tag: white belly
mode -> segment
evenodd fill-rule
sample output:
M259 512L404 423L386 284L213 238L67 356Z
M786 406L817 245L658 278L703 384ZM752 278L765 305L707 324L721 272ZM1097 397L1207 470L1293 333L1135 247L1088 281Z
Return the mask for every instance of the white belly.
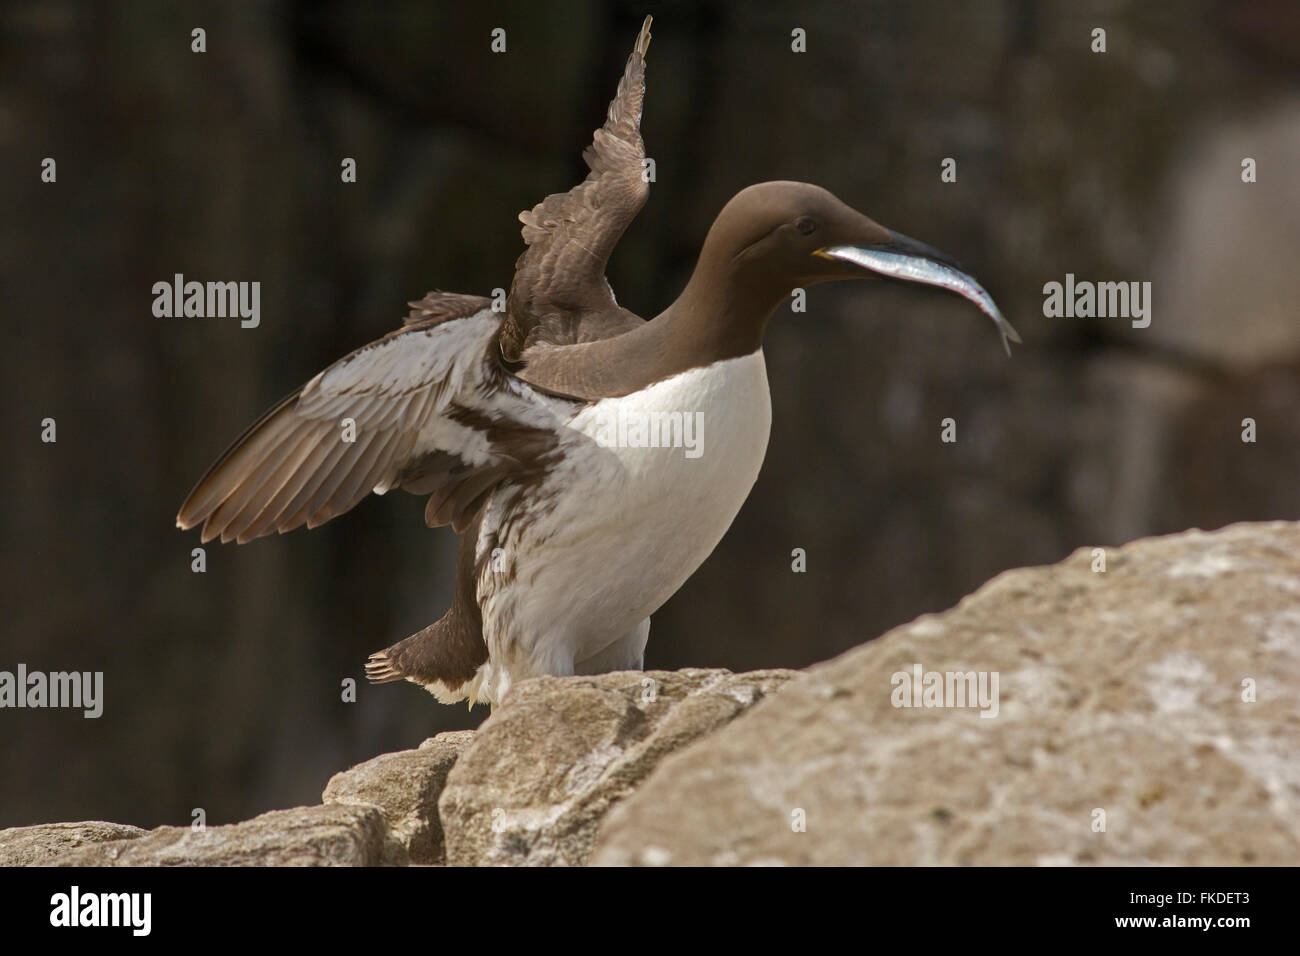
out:
M563 458L537 492L537 499L553 501L553 509L538 521L509 521L509 516L490 506L484 532L502 531L499 545L508 573L479 582L491 670L504 673L508 682L542 674L572 674L574 666L630 632L674 594L709 555L737 515L759 473L769 437L771 414L765 364L761 352L681 373L632 395L604 400L581 409L568 423Z

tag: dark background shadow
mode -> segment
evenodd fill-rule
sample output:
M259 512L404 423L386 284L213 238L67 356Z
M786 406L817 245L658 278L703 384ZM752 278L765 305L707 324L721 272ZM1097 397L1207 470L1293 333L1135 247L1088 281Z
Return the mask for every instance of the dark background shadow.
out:
M814 180L886 225L944 249L973 267L1026 339L1008 362L988 322L955 297L875 283L813 289L806 314L777 313L766 346L775 417L766 466L749 502L712 558L654 619L647 666L804 667L957 600L1005 568L1058 560L1076 547L1246 519L1297 518L1300 330L1300 16L1294 3L899 2L566 4L563 17L538 3L11 3L0 8L0 307L3 319L0 668L104 671L105 714L0 709L0 827L72 819L185 824L196 806L215 824L315 800L331 772L445 729L475 726L488 711L442 707L413 686L360 687L356 704L340 701L341 680L361 677L365 656L439 617L449 603L454 535L422 527L422 500L399 494L371 500L319 530L207 550L207 573L190 572L197 536L173 529L175 510L204 467L264 408L340 355L400 324L405 302L432 288L481 293L507 284L521 246L516 213L581 178L580 151L600 121L644 13L656 14L644 135L658 172L650 201L612 261L610 278L623 305L652 316L676 297L711 218L736 189L764 179ZM1090 280L1153 281L1153 324L1044 318L1042 286L1070 272ZM173 277L262 282L262 326L244 331L234 319L155 319L151 286ZM340 183L341 158L357 159L359 182ZM507 29L507 54L489 52L492 28ZM942 158L957 158L958 182L940 183ZM1259 183L1240 182L1245 156L1258 160ZM1259 442L1241 443L1242 418L1257 419ZM958 421L958 443L939 442L944 417ZM43 418L57 419L57 444L39 441ZM192 28L207 29L207 53L190 52ZM1089 51L1093 28L1106 28L1108 53ZM791 573L791 549L807 549L807 573ZM57 183L39 181L45 156L57 159ZM790 52L793 28L807 30L807 53Z

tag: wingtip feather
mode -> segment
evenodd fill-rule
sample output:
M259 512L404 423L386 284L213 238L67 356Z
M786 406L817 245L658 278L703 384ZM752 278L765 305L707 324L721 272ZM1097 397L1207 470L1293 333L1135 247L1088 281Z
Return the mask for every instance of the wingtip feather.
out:
M646 55L651 38L650 28L653 20L653 16L647 15L644 20L637 41L634 51L643 57Z

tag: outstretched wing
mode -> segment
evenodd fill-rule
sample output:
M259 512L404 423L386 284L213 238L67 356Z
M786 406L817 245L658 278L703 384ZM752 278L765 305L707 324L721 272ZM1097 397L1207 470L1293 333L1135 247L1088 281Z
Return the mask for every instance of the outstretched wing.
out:
M526 387L501 371L492 348L502 320L485 298L433 293L415 304L405 327L346 356L276 405L237 439L193 489L178 514L177 525L185 530L203 523L202 540L248 541L271 532L317 526L350 509L372 491L381 494L395 487L430 496L425 515L430 526L451 523L459 532L470 522L490 490L528 461L535 461L555 432L545 427L548 406L523 395Z
M643 171L644 147L639 129L645 90L645 55L649 45L651 17L646 17L603 125L582 155L591 173L568 193L550 195L530 211L521 212L522 234L528 247L517 261L500 340L502 357L511 362L519 361L525 349L533 344L573 344L619 333L641 321L618 307L604 275L608 259L621 236L644 204L650 190Z

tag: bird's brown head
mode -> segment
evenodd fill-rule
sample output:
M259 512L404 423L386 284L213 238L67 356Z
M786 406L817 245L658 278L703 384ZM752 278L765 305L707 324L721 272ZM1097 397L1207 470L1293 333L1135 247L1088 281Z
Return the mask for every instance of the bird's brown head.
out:
M756 184L741 191L726 204L710 229L688 292L704 275L710 283L722 278L732 289L732 300L763 322L792 289L835 280L889 278L946 288L968 298L995 321L1005 341L1021 341L989 296L961 265L945 254L876 223L819 186L799 182L779 181Z

